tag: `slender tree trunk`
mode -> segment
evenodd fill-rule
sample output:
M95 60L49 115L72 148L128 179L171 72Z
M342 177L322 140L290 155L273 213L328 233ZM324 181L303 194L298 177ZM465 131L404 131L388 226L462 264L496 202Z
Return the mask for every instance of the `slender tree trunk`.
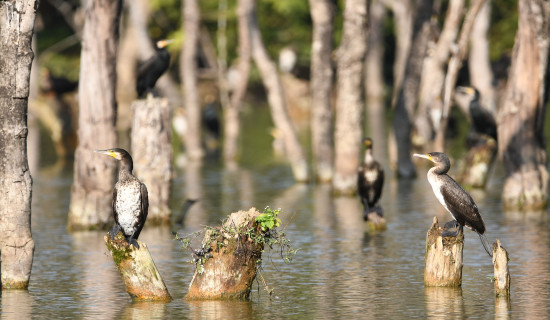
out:
M397 174L399 177L410 178L416 176L416 171L411 159L411 141L410 136L412 128L412 119L418 99L418 92L421 75L422 67L427 48L431 14L433 9L433 0L420 0L417 4L415 22L414 22L412 43L416 44L411 49L406 65L406 69L402 86L397 96L394 118L393 122L397 147Z
M333 174L333 160L334 156L333 139L333 112L331 106L332 80L333 74L331 53L332 55L333 42L332 38L333 32L333 20L334 4L329 0L309 0L311 15L313 22L313 33L311 67L312 118L311 122L313 153L314 160L316 164L316 178L322 182L327 182L332 180Z
M506 90L500 112L500 120L498 126L498 136L499 152L505 165L507 176L504 183L502 197L505 207L515 209L535 209L547 207L547 189L548 181L547 158L545 147L545 139L543 130L547 97L547 91L549 33L548 28L550 13L550 2L539 0L520 0L519 5L519 26L514 47L511 66Z
M30 276L34 250L34 243L31 232L31 214L32 180L29 169L27 155L27 112L31 66L34 56L31 46L34 23L39 2L32 0L12 0L0 2L0 139L0 189L3 195L0 199L0 264L1 285L2 289L27 289Z
M197 55L199 31L200 13L197 0L184 0L183 7L182 5L184 21L183 25L185 37L182 53L181 68L181 76L183 83L183 89L188 128L185 137L185 144L188 157L195 160L200 159L204 156L204 152L201 142L201 108L198 93L198 83L196 56Z
M491 5L491 1L486 1L480 10L474 23L470 38L470 49L468 57L468 68L470 76L470 82L472 86L478 89L480 93L482 106L494 113L496 108L494 80L494 76L491 67L489 56L489 45L488 34L490 25Z
M309 178L308 165L303 148L300 144L296 130L293 125L288 114L282 85L280 79L275 63L271 60L263 43L257 19L256 8L256 0L247 0L246 6L249 11L246 14L250 30L252 56L260 72L264 86L267 92L267 96L274 124L282 133L286 154L291 165L295 180L301 182L307 181Z
M117 106L115 97L116 79L116 59L119 34L119 23L122 4L122 0L111 1L105 0L85 1L86 19L83 34L79 86L79 126L78 133L79 143L75 152L74 175L69 212L68 227L73 230L81 229L106 228L112 221L112 210L111 206L112 194L115 178L116 163L94 154L92 150L111 148L117 146L117 140L115 128Z
M361 148L362 126L362 111L364 107L362 96L362 83L367 41L367 26L369 1L361 0L347 0L345 3L343 33L342 40L337 53L337 78L338 88L336 104L335 141L335 173L333 184L336 193L345 194L353 194L356 190L357 169L359 165Z

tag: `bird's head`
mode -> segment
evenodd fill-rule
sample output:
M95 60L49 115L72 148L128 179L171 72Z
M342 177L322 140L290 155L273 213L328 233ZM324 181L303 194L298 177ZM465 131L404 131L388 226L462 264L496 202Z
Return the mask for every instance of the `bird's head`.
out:
M363 145L364 145L366 149L371 149L373 146L373 142L371 138L369 137L363 139Z
M160 40L156 42L156 44L157 48L161 49L166 47L171 43L175 41L172 39L166 39L164 40Z
M111 148L113 149L100 150L96 150L93 152L97 153L104 154L112 157L118 160L122 160L124 158L130 157L129 153L125 150L120 148Z
M480 93L476 88L467 86L457 86L455 90L455 95L460 95L465 96L471 99L472 100L477 99L480 97Z
M439 169L438 171L444 173L448 171L450 167L450 161L449 159L444 153L440 152L430 152L432 153L422 154L414 154L415 157L418 157L426 159L436 164L436 165Z

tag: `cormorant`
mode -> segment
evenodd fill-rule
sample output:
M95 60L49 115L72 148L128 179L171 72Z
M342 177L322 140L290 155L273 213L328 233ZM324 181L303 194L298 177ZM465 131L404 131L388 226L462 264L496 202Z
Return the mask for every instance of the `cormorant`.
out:
M127 243L132 244L139 249L138 238L146 220L148 212L148 194L146 186L137 178L132 174L133 166L133 162L131 156L126 150L119 148L114 148L105 150L95 150L95 152L110 156L120 161L121 165L119 171L118 180L114 188L112 204L115 224L109 233L112 240L121 230Z
M492 254L487 240L484 235L486 228L477 206L471 196L452 178L447 173L450 168L450 162L448 158L444 153L438 152L434 152L426 154L414 154L414 156L424 158L433 162L436 166L429 170L427 176L429 182L437 199L459 224L456 233L444 232L443 236L456 236L463 227L465 226L476 232L479 236L484 248L492 258ZM449 223L444 226L448 227Z
M170 63L170 55L165 47L174 40L161 40L156 43L156 53L146 61L139 67L136 88L138 96L139 97L153 89L157 81L168 68Z
M497 128L495 119L493 115L481 105L480 96L480 92L476 89L472 87L466 87L458 86L455 91L455 102L460 103L467 104L467 109L471 119L474 132L487 135L497 140Z
M382 167L374 158L372 152L373 143L371 138L364 138L363 143L366 148L364 162L359 166L357 184L359 196L364 207L364 220L368 220L368 214L374 207L380 198L384 181L384 172ZM382 215L382 210L378 210L379 215Z

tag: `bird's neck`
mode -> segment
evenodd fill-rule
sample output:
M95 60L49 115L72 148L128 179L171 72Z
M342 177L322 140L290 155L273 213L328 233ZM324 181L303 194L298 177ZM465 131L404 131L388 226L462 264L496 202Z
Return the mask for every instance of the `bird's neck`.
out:
M435 174L440 175L445 174L449 171L449 167L446 166L442 164L438 164L438 165L430 169L429 171L434 173Z
M133 164L132 160L126 159L121 160L121 164L119 172L119 181L127 180L128 179L132 177L133 165Z
M367 149L365 153L364 159L364 163L368 165L374 163L374 158L372 153L372 149Z

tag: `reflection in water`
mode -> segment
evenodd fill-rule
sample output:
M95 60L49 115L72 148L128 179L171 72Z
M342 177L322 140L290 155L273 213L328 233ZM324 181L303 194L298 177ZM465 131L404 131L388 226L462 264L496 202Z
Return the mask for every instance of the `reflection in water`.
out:
M234 319L253 319L257 317L252 304L250 301L188 301L190 309L188 315L189 319L199 319L210 320L225 319L229 320Z
M202 162L198 161L189 161L185 167L184 183L185 185L185 198L199 200L192 206L191 206L185 218L184 223L187 226L197 229L207 224L207 219L205 211L204 202L208 199L204 199L202 168Z
M510 317L510 309L511 311L509 297L496 297L495 300L495 319L498 320L508 320Z
M425 287L426 311L429 319L464 319L464 303L462 295L462 288L442 287Z
M32 311L33 309L34 299L31 295L27 290L4 290L0 292L0 319L4 320L8 320L31 319Z
M161 319L165 318L166 308L166 303L160 302L151 302L139 302L127 303L125 308L122 312L122 314L112 318L119 319L138 320Z

